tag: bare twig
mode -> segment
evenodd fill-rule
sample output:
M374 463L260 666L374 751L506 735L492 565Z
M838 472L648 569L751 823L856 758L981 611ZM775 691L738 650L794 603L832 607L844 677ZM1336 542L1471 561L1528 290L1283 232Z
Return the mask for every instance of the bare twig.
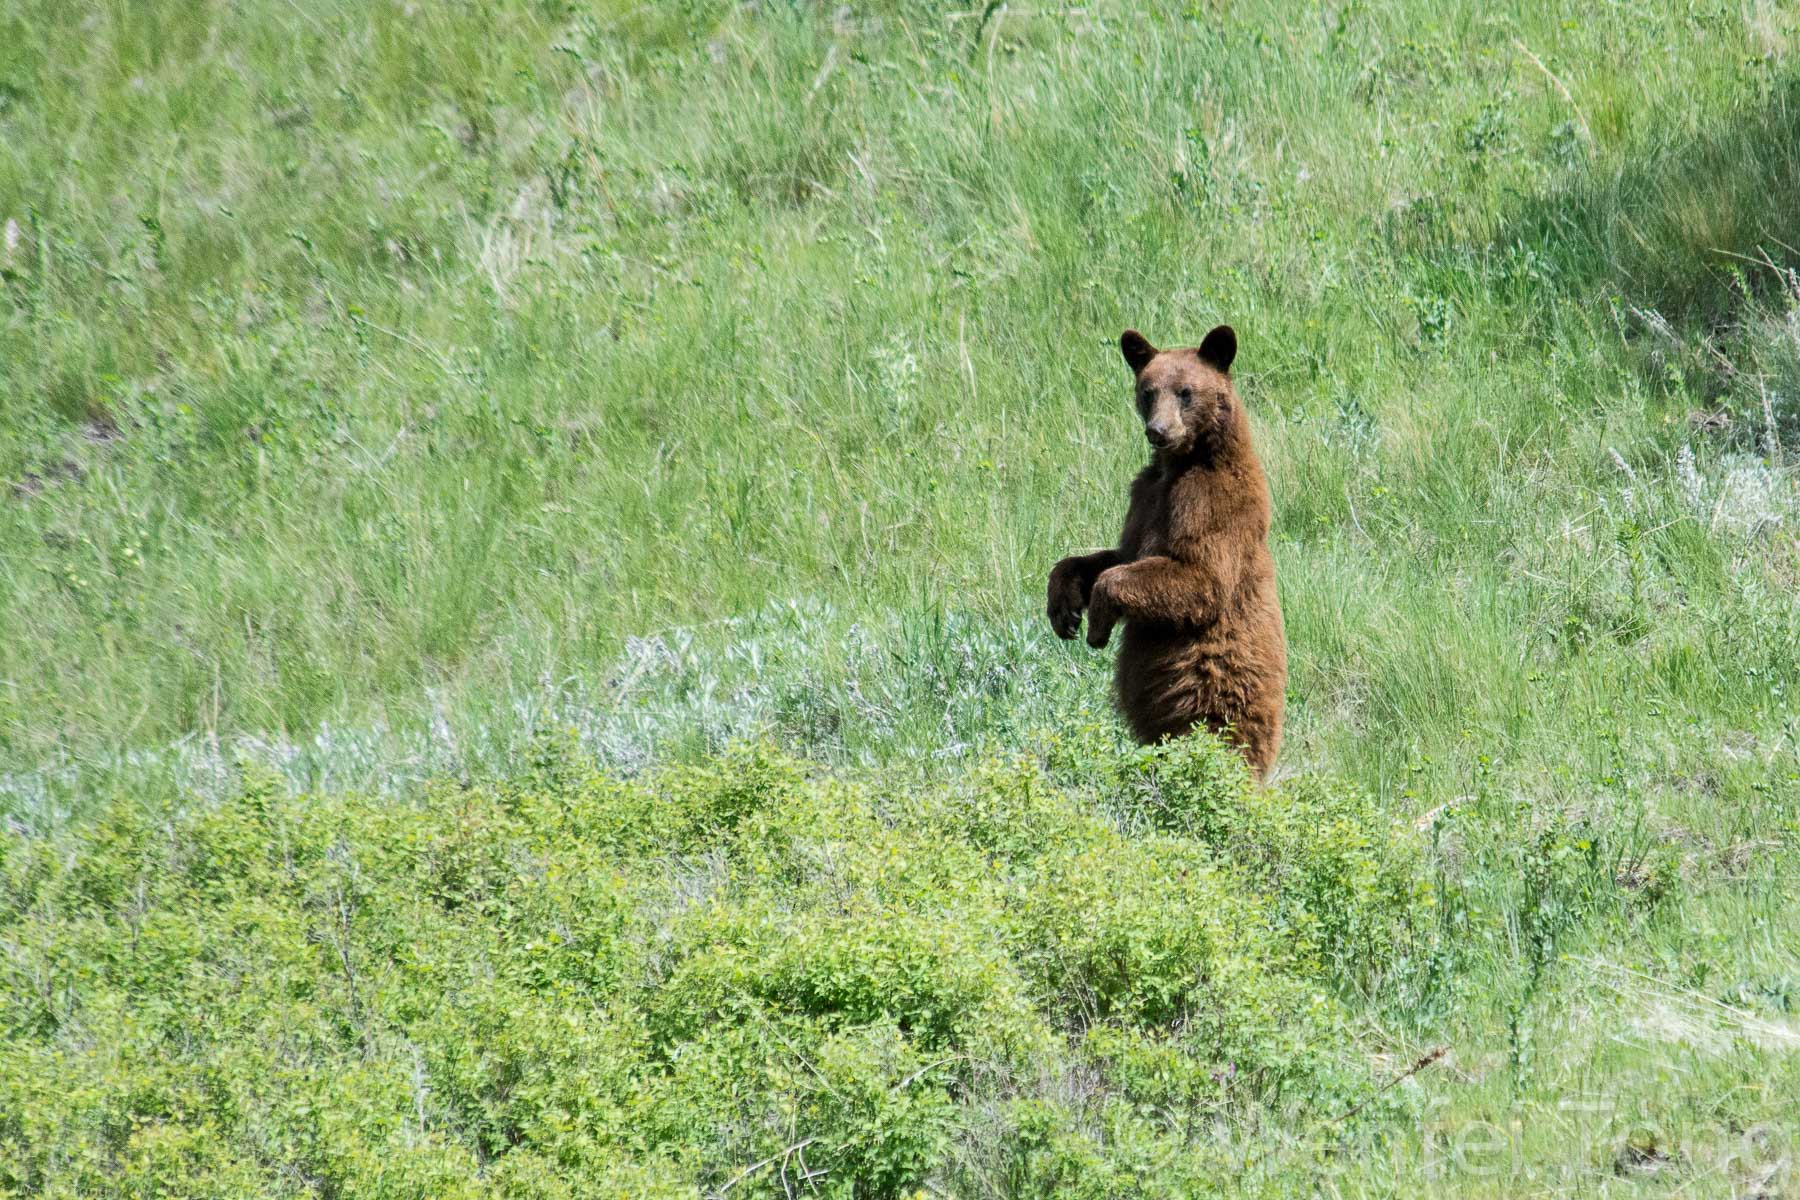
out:
M1353 524L1359 535L1368 540L1368 535L1361 525L1352 494L1350 484L1345 485L1345 494L1347 503Z
M986 86L990 108L990 126L996 129L999 125L999 106L993 90L994 52L1000 35L1002 23L1007 14L1008 4L999 2L997 9L994 3L989 3L988 11L996 13L992 31L988 38L986 61ZM980 38L982 25L977 26L976 37ZM982 24L986 24L985 16Z
M813 81L806 97L805 106L810 107L817 93L830 76L835 66L838 46L834 41L829 48L822 65Z
M943 1058L920 1068L896 1084L892 1090L901 1090L909 1087L929 1072L937 1068L967 1057L963 1055L954 1055Z
M415 337L404 332L390 328L368 319L359 313L345 311L352 323L380 333L409 345L432 358L445 374L451 376L459 376L463 374L444 354Z
M1360 1102L1334 1117L1314 1123L1306 1132L1311 1133L1348 1120L1395 1086L1442 1059L1449 1051L1448 1045L1440 1045L1424 1055L1403 1072L1388 1081ZM1241 1170L1246 1171L1274 1151L1271 1145L1244 1162Z
M1448 1045L1440 1045L1422 1056L1405 1071L1394 1077L1384 1084L1373 1093L1334 1118L1322 1123L1324 1125L1338 1124L1350 1119L1392 1088L1442 1059L1449 1051Z
M1771 461L1779 463L1781 453L1777 423L1775 419L1772 400L1764 379L1758 377L1765 427L1768 454Z
M738 1184L756 1172L775 1164L779 1161L784 1163L790 1157L802 1151L818 1139L810 1136L789 1146L779 1153L746 1167L714 1193L715 1197L722 1197Z

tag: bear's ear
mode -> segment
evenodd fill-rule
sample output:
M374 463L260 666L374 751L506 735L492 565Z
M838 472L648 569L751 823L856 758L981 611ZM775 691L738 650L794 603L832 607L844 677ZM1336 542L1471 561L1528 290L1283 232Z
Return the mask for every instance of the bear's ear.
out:
M1134 373L1140 373L1158 351L1145 337L1135 330L1127 330L1121 335L1120 345L1123 356L1127 364Z
M1221 372L1228 372L1237 350L1237 340L1234 330L1228 325L1221 324L1210 331L1203 340L1198 350L1199 357Z

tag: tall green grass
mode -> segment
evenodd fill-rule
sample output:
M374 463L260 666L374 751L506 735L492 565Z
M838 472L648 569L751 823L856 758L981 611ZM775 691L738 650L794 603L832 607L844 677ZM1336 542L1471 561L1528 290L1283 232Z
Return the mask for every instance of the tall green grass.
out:
M629 635L709 624L801 598L854 614L958 612L1000 621L1031 611L1044 561L1110 535L1137 450L1110 341L1128 323L1176 340L1218 317L1245 329L1244 381L1277 491L1277 542L1296 638L1296 704L1348 697L1391 736L1441 738L1433 706L1482 707L1559 626L1572 557L1619 574L1618 513L1588 514L1639 470L1648 552L1717 578L1719 551L1669 524L1659 499L1692 409L1725 398L1753 437L1760 400L1712 351L1733 319L1734 272L1777 304L1779 264L1796 162L1783 16L1488 14L1484 7L1380 5L1288 22L1279 10L956 14L902 5L846 13L321 7L104 9L77 19L54 4L9 17L2 199L8 221L6 474L2 746L16 762L161 743L193 730L309 732L322 720L420 720L428 688L468 703L609 662ZM1433 658L1449 578L1475 655L1434 684L1406 648ZM1599 639L1579 656L1607 676L1641 686L1640 657ZM1710 602L1685 621L1645 621L1687 642L1747 615ZM1342 763L1348 744L1304 748L1349 722L1298 722L1301 753ZM1329 597L1354 588L1375 607L1358 619ZM1683 321L1666 347L1636 313ZM1756 707L1755 686L1703 699ZM1373 662L1338 640L1382 642Z

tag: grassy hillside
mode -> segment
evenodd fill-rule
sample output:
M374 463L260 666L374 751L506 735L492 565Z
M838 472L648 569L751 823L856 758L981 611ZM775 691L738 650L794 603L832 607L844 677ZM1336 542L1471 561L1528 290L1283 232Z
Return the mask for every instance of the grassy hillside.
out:
M420 1194L457 1185L520 1191L611 1186L721 1189L737 1171L810 1136L837 1195L1031 1195L1336 1186L1344 1192L1790 1194L1796 1184L1800 856L1800 19L1780 4L1213 3L1044 5L194 3L9 4L0 23L0 1009L13 1115L0 1114L12 1190ZM1141 448L1114 339L1126 325L1180 343L1227 319L1241 334L1238 374L1271 480L1293 676L1280 790L1353 810L1372 865L1428 881L1433 917L1411 917L1433 986L1370 986L1406 972L1246 934L1272 981L1326 997L1273 1019L1308 1059L1287 1121L1274 1074L1234 1089L1236 1055L1181 1014L1081 1010L1079 980L1037 972L1012 908L1036 861L970 831L993 756L1054 775L1058 738L1087 747L1055 785L1073 856L1122 898L1188 858L1229 874L1244 848L1132 818L1137 759L1081 732L1103 709L1107 659L1051 637L1038 612L1049 563L1112 537ZM566 1047L509 1023L605 1019L618 1087L669 1100L682 1038L630 1042L656 995L698 878L741 923L779 912L813 938L846 895L907 915L921 943L844 934L877 962L955 974L977 950L1039 1041L998 1050L764 980L757 1008L792 1045L761 1044L731 1086L787 1098L792 1130L750 1116L668 1117L660 1141L607 1142L610 1117L562 1098L551 1126L492 1114L524 1075L560 1080ZM876 868L799 870L676 782L747 738L795 758L806 787L746 803L825 847L890 835L913 856L944 821L944 875L896 896ZM432 1016L385 988L402 942L481 978L527 963L519 922L568 932L589 919L620 922L609 975L572 999L543 978ZM605 899L549 897L532 917L493 879L480 909L440 920L401 843L454 835L533 880L557 866L618 880ZM915 1147L881 1169L854 1156L871 1136L812 1087L825 1043L874 1095L936 1060ZM1173 1040L1158 1088L1202 1080L1214 1155L1091 1038ZM970 1157L1037 1139L1082 1159L1062 1177ZM1220 882L1242 912L1287 912L1274 876ZM298 1080L379 1070L389 1107ZM265 843L291 825L324 857L279 867ZM86 1081L66 1120L24 1120L67 1077ZM592 825L613 788L641 789L620 833ZM370 1173L406 1145L438 1156L418 1175ZM1314 920L1352 921L1356 897L1314 896ZM740 929L717 937L777 971L766 942ZM326 1153L301 1116L366 1140ZM731 1193L783 1195L783 1175L765 1167ZM560 845L546 806L586 814ZM206 1035L144 1008L181 1004ZM460 1038L477 1067L432 1057ZM351 912L387 912L366 942ZM178 1046L179 1079L148 1068Z

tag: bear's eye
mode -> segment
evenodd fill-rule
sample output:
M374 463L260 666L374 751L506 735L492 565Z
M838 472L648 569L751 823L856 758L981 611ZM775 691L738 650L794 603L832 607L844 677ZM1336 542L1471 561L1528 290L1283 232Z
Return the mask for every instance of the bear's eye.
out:
M1193 402L1193 394L1190 388L1183 387L1178 390L1178 396L1181 402L1184 406L1189 405Z

